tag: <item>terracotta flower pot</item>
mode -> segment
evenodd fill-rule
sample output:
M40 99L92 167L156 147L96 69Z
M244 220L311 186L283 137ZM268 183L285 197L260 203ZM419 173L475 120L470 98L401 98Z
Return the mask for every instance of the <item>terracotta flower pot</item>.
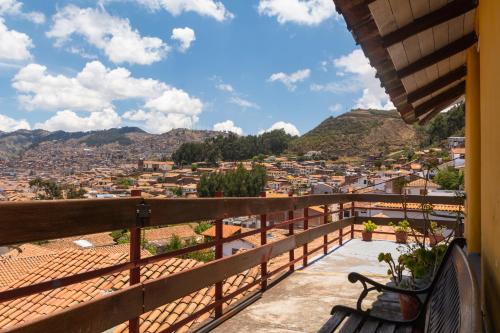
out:
M404 231L396 231L395 234L396 238L396 242L402 244L406 244L407 242L408 237L408 233Z
M371 241L372 239L373 232L369 231L362 231L362 237L363 241Z
M419 304L418 300L411 296L403 294L399 294L399 299L402 316L403 316L404 320L411 320L415 318L418 314L420 305Z
M430 246L434 246L443 240L444 240L444 236L440 235L429 235L429 240Z

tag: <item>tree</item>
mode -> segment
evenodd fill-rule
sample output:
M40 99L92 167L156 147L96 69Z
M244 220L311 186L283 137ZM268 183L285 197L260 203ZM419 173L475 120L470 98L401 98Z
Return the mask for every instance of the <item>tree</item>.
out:
M440 185L441 188L447 190L459 190L463 188L464 182L464 173L450 166L445 169L440 169L434 179L435 182Z
M246 170L241 163L235 170L231 170L224 173L216 172L202 176L198 185L198 196L203 197L214 197L217 191L223 191L224 195L230 197L252 197L259 196L264 189L267 182L267 177L265 168L260 165L254 164L251 170Z
M63 194L61 188L55 181L51 180L45 180L39 177L37 177L29 182L30 187L33 189L36 194L36 198L40 200L48 200L63 199Z
M71 184L66 186L65 191L66 195L66 199L82 199L87 192L85 189L79 186L73 185L75 184Z
M439 113L434 119L424 126L419 126L416 128L421 147L426 147L439 144L444 140L451 136L457 135L461 136L463 134L465 123L465 107L463 103L461 103L446 112Z
M204 161L212 165L216 165L220 160L229 161L239 161L251 159L257 155L259 159L263 159L265 155L278 155L283 153L288 147L289 142L294 138L282 130L275 130L258 135L239 136L233 133L210 138L201 143L183 143L172 155L173 161L178 165L189 164Z

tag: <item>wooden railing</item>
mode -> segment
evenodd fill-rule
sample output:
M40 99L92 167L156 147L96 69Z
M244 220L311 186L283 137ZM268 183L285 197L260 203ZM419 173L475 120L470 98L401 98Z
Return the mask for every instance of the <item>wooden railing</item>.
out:
M130 286L90 301L9 329L8 332L101 332L129 320L129 332L138 332L138 317L142 314L209 286L220 285L224 279L257 266L261 267L260 277L244 287L225 295L219 289L213 303L170 326L165 332L175 331L205 313L214 310L216 318L222 316L222 304L260 284L261 290L265 291L269 277L288 269L293 272L294 265L301 261L305 267L308 263L308 257L322 249L326 255L329 246L336 242L341 245L346 234L353 238L357 229L353 226L361 221L354 216L355 202L384 202L401 203L403 197L396 195L346 194L275 198L220 198L198 199L144 199L140 198L25 202L0 204L0 246L124 229L131 230L130 261L124 263L66 277L0 292L0 303L102 276L127 270L130 271ZM261 227L223 239L221 227L217 227L215 240L178 250L144 258L140 258L140 245L139 230L143 228L205 220L213 220L216 225L222 226L222 218L260 215ZM213 247L219 250L215 260L199 266L152 280L140 282L140 267L170 258ZM261 233L262 246L224 258L220 250L224 243ZM420 196L405 196L405 202L414 203L463 205L463 199L455 197ZM286 238L266 244L266 233L270 228L288 228L289 233ZM269 260L289 251L288 263L268 272ZM288 212L288 219L270 226L266 222L266 215L273 212ZM324 213L308 216L309 206L324 206ZM323 242L317 248L309 249L307 245L317 238L323 238ZM315 218L321 218L323 224L308 229L308 222ZM304 217L294 218L294 211L304 209ZM387 224L394 219L379 219L375 221L381 225ZM327 218L337 213L341 220L332 222ZM303 247L302 256L295 258L294 250ZM299 232L293 226L300 221L305 227ZM339 204L339 210L331 211L327 207L332 204ZM424 220L413 220L415 227L423 226ZM343 219L342 214L347 210L351 211L350 218ZM338 236L328 240L328 235L338 231ZM343 208L348 201L351 205L348 209ZM453 222L442 222L450 227Z

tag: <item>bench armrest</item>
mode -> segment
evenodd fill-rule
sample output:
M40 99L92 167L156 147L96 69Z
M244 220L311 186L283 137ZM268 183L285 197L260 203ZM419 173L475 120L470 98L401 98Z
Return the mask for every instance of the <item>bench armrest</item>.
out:
M401 294L405 294L413 297L418 300L420 307L422 304L421 300L417 296L420 294L425 294L429 292L429 288L420 289L416 290L410 290L394 287L388 286L377 282L365 276L358 273L353 272L348 275L348 280L352 283L361 282L364 288L359 297L357 303L357 311L367 312L363 311L361 306L364 299L370 291L376 290L378 292L387 291L396 293Z

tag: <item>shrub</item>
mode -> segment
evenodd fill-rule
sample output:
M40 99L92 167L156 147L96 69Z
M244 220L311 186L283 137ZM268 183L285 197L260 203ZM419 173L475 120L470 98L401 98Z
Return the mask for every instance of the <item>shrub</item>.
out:
M362 223L363 227L364 227L364 231L368 232L372 232L376 230L378 227L375 223L370 220L367 221Z
M408 220L404 219L396 224L391 222L389 225L393 227L395 232L404 232L408 233L410 230L410 224Z

